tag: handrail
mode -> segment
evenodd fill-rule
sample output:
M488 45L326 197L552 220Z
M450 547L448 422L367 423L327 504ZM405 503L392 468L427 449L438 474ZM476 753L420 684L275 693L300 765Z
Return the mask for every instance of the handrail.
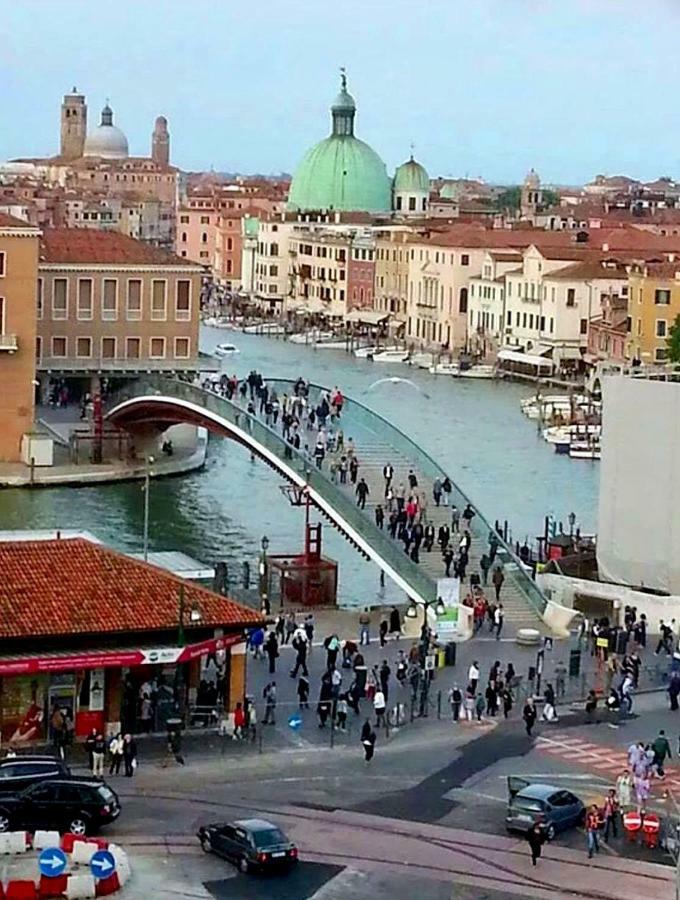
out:
M469 502L477 514L472 521L471 531L485 543L490 532L496 533L498 540L497 558L502 561L506 570L506 575L512 579L529 604L539 616L543 614L547 605L547 600L533 580L525 570L523 564L510 545L503 540L465 493L434 459L407 435L378 413L353 398L344 397L343 417L351 409L356 409L370 421L377 420L383 433L372 428L373 433L384 438L387 431L390 436L386 440L397 450L407 446L406 454L423 471L423 460L427 463L425 471L431 476L442 479L448 477L453 487L457 505L462 509ZM290 391L294 388L295 380L271 378L265 380L268 386L286 385ZM308 383L310 388L323 392L331 392L329 387L315 383Z
M276 456L286 466L292 469L355 531L388 566L395 570L411 589L411 595L423 601L436 599L436 583L407 556L396 542L392 540L358 509L351 499L334 484L326 473L315 468L303 454L288 445L278 433L232 401L190 383L153 374L142 377L124 388L108 402L109 412L125 399L138 396L161 394L191 402L232 423L236 428L245 430L253 439ZM343 531L342 522L334 522Z

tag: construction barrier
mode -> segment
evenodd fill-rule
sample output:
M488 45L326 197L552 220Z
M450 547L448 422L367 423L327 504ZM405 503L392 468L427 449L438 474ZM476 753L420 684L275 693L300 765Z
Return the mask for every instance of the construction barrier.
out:
M90 874L70 874L67 882L66 897L70 900L89 900L96 897L96 885L94 876Z
M96 884L96 896L98 897L111 895L116 893L122 886L117 872L115 872L106 878L98 880Z
M64 873L57 876L47 876L41 875L38 887L38 895L41 900L47 900L47 898L63 898L67 889L68 874Z
M28 880L17 880L8 882L5 892L5 896L6 900L38 900L38 895L35 882Z
M61 837L58 831L38 830L33 834L32 841L32 846L34 850L41 850L60 846Z

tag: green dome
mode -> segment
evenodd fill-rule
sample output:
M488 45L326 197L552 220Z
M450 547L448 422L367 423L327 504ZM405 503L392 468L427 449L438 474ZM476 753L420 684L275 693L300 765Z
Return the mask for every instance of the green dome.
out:
M354 136L355 102L346 89L346 80L343 73L342 87L331 108L333 127L331 136L318 143L307 152L294 175L289 194L288 207L293 210L331 210L379 213L391 211L392 185L384 163L371 147Z
M430 182L428 174L424 167L416 162L412 156L409 160L398 167L395 174L394 185L394 189L395 193L418 193L423 192L429 194Z

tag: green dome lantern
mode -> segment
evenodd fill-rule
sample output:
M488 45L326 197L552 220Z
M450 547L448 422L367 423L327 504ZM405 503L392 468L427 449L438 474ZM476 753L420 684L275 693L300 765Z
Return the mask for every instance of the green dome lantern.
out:
M424 167L420 164L411 155L410 159L398 167L395 173L394 187L395 193L401 192L406 193L425 193L429 194L430 186L430 180L427 172Z
M340 90L331 107L332 123L332 134L314 146L307 152L294 175L289 195L288 207L293 210L321 210L362 211L372 213L386 213L391 211L392 185L384 163L371 147L354 136L355 101L347 91L346 76L343 70Z

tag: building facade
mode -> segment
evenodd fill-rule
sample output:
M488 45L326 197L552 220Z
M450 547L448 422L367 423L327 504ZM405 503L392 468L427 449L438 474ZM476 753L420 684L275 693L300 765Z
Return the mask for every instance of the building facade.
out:
M636 263L631 267L629 275L628 304L628 315L630 319L630 330L627 337L626 354L628 358L640 360L644 364L664 363L667 359L667 341L671 328L680 312L680 262L671 261L660 263Z
M98 377L152 370L162 372L193 371L197 368L198 350L199 303L202 269L165 251L113 232L57 230L45 230L42 237L37 289L37 365L45 387L51 377Z
M39 231L22 221L0 214L0 381L2 388L0 395L0 462L20 462L22 437L32 430L34 418L37 325L35 300L36 296L39 247Z

